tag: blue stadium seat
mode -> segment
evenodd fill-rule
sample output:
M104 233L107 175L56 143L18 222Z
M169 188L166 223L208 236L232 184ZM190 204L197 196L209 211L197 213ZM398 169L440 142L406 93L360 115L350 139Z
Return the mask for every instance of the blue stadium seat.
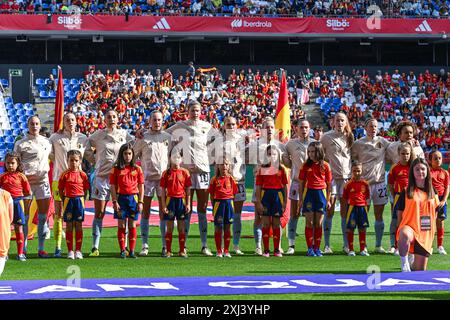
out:
M5 141L6 141L6 137L9 136L13 135L12 134L12 131L8 129L4 129L6 130L3 130L3 133L5 137Z
M18 103L14 104L15 109L23 109L23 104L21 103Z
M25 103L24 105L24 109L27 110L32 110L33 109L33 105L30 103Z
M12 151L14 148L14 142L10 143L7 143L6 146L7 150L8 150Z
M17 116L24 116L26 113L27 112L23 109L18 109L16 113Z
M64 80L63 78L63 84L64 86L69 84L69 80L65 78Z
M27 118L28 117L34 115L34 111L32 110L27 110L26 113Z
M19 123L22 125L23 123L27 124L28 116L27 117L24 113L24 115L20 115L18 118Z
M70 80L70 84L73 85L78 85L79 83L79 81L77 79L73 78Z
M20 127L20 125L18 121L13 121L15 122L11 121L11 129L19 129ZM17 118L15 119L17 120Z
M28 129L28 127L27 122L21 122L20 124L20 128L22 131Z
M9 87L9 81L6 79L1 79L1 84L2 82L3 87Z
M0 143L4 143L4 137L2 136L0 136ZM0 149L1 149L1 148L0 147Z
M13 101L12 97L8 96L4 98L5 103L10 104L14 103L13 102Z
M12 132L11 130L7 130L11 132L10 135L6 136L5 137L5 143L14 143L14 139L15 140L13 136L12 137Z
M64 91L66 92L71 91L71 89L70 85L66 84L68 85L64 85ZM65 78L64 80L66 80Z
M56 96L56 92L52 90L52 91L49 92L48 97L51 98L55 98Z
M14 110L14 105L15 104L9 103L5 105L6 110Z
M37 86L41 86L45 85L45 83L44 79L40 78L37 78L35 82L35 83Z
M48 98L48 95L46 91L45 90L41 90L39 96L39 97L43 99Z
M16 137L20 135L21 135L21 129L19 128L15 129L13 131L13 136Z
M8 117L10 117L10 118L15 116L16 115L16 111L13 109L8 109L7 114L8 112Z

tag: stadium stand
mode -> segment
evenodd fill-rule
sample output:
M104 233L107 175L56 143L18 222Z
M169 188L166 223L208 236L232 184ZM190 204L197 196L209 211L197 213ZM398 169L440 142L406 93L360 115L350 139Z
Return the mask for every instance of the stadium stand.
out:
M39 1L3 1L0 5L0 13L8 13L12 14L23 13L31 14L42 13L64 14L69 12L69 5L78 5L82 13L91 14L136 15L193 15L216 16L324 16L369 16L368 10L369 6L376 4L380 6L383 16L392 17L412 16L417 17L437 18L448 17L449 1L435 1L421 0L385 1L381 2L370 0L361 0L337 1L327 0L323 1L295 0L274 1L244 0L126 0L119 1L91 0L60 1L52 0L41 0Z

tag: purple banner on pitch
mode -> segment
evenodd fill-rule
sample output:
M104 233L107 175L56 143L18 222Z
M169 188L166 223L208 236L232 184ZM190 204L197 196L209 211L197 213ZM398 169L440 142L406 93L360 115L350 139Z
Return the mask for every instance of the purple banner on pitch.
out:
M34 299L64 299L134 297L153 296L185 296L208 295L263 294L306 293L340 293L363 292L390 292L413 291L450 291L450 270L438 271L403 273L344 274L311 275L301 276L292 275L282 276L194 277L158 278L90 279L49 280L11 281L0 281L0 299L9 300Z

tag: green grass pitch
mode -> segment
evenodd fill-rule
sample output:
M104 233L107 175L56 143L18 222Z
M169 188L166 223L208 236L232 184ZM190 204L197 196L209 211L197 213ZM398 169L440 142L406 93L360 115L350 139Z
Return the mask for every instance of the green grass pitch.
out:
M37 259L37 240L29 241L29 253L27 262L16 261L16 248L15 241L11 242L10 257L0 280L64 279L68 277L67 268L74 264L80 266L82 278L121 278L203 276L231 276L286 275L345 274L365 273L369 265L377 265L382 272L400 272L400 262L398 257L373 253L375 238L373 224L373 214L371 209L371 226L366 234L370 257L348 257L341 252L342 240L339 213L334 216L331 241L335 254L321 258L306 257L306 246L304 238L304 218L299 219L296 254L292 256L264 258L254 255L253 221L243 221L241 248L245 252L245 256L234 256L230 259L219 259L215 257L205 257L200 254L200 239L197 225L192 225L187 244L190 258L186 259L175 257L170 259L160 258L161 244L158 227L150 227L150 256L123 260L119 258L119 251L115 228L104 228L100 246L101 257L92 258L88 257L92 241L91 229L85 229L83 246L84 260L52 259ZM280 294L246 295L138 298L141 299L179 299L206 300L227 299L302 300L321 299L325 300L344 299L450 299L450 292L441 292L367 293L341 294L337 293L321 294ZM428 270L444 270L450 268L450 256L442 256L436 253L431 256L428 265ZM385 232L382 243L385 248L389 248L389 233L390 213L387 206L384 214L385 222ZM214 251L214 228L212 222L208 226L208 245ZM54 239L46 240L46 251L53 253ZM447 231L444 245L450 250L450 236ZM175 253L178 249L178 240L175 231L173 245ZM286 250L288 246L286 236L283 232L282 247ZM137 252L141 249L140 232L138 228ZM359 249L358 238L355 234L355 250ZM67 254L67 250L63 239L63 252ZM247 199L251 199L251 192L249 188ZM450 227L447 220L445 226Z

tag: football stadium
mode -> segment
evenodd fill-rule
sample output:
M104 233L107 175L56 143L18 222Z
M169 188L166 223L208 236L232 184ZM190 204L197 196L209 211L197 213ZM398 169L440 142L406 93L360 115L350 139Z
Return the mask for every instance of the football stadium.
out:
M217 316L262 316L270 314L270 300L433 300L450 298L450 240L447 231L447 200L450 190L450 131L449 2L437 0L81 0L0 0L0 285L0 300L101 299L197 300L204 303L215 300L260 300L251 304L214 310L179 308L178 315Z

